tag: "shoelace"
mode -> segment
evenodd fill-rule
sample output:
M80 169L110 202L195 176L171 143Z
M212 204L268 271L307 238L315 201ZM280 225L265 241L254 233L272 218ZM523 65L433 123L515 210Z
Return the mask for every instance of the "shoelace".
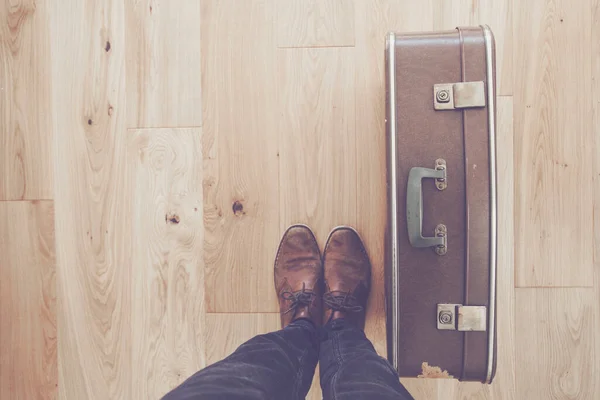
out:
M284 300L291 301L290 307L283 313L286 314L292 311L295 312L298 307L303 306L310 306L313 300L316 296L314 292L310 290L305 290L305 284L303 283L302 289L296 292L284 291L281 295Z
M323 294L323 301L327 307L331 308L334 311L357 312L361 312L364 308L358 304L358 300L350 292L336 291L331 291Z

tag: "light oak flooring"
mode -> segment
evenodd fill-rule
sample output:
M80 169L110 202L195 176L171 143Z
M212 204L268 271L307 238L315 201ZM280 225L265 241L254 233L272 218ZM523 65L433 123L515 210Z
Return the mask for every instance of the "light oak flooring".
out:
M224 357L252 335L278 329L277 305L272 285L272 263L280 236L290 222L310 223L322 245L330 229L338 224L355 225L365 239L374 267L367 333L381 355L385 353L383 258L386 211L383 52L385 32L453 29L456 25L490 24L497 39L499 211L498 374L492 386L443 380L403 379L416 399L600 399L600 45L600 0L4 0L0 5L0 399L157 399L195 371ZM321 396L316 379L309 398Z

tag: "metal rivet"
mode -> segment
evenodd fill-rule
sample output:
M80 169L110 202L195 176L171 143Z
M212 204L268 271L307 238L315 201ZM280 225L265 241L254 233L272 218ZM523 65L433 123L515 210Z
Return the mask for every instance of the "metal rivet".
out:
M453 317L451 312L449 311L441 311L439 314L439 320L441 324L446 324L444 325L452 324L453 321Z
M440 171L446 171L446 162L445 160L440 158L435 161L435 170ZM436 178L436 188L441 191L446 189L447 185L447 183L445 177L443 178Z
M439 90L436 95L436 98L438 102L445 103L449 102L450 97L449 95L449 91L447 90Z
M436 227L435 232L435 236L438 237L443 237L445 238L447 235L447 229L445 225L444 224L440 224ZM447 252L447 245L445 240L444 240L444 244L439 245L435 247L435 251L438 255L442 256L446 254Z

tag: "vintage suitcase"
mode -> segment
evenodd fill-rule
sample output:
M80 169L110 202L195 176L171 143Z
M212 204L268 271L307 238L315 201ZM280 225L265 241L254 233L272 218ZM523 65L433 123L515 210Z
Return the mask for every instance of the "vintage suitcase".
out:
M495 372L496 334L496 214L495 125L495 52L493 34L487 26L432 33L389 34L386 41L386 85L389 212L387 235L386 286L387 323L389 359L402 377L445 375L461 380L491 383Z

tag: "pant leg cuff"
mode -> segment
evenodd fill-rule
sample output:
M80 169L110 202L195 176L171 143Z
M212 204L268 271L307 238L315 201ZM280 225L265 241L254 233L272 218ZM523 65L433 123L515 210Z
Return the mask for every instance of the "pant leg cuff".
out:
M324 329L326 332L337 331L341 330L347 327L349 325L348 324L344 318L338 318L328 322L324 325Z
M317 332L317 328L312 320L311 320L307 318L298 318L292 322L287 326L283 329L288 329L288 328L292 329L297 327L309 330L311 334L316 334Z

